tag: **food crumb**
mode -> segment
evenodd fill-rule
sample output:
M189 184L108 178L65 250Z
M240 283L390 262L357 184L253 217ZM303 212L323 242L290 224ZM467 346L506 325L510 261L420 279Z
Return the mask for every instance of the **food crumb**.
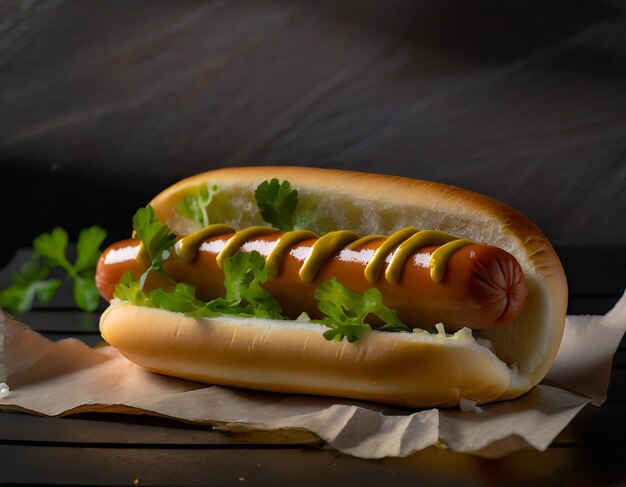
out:
M476 402L466 399L461 397L459 401L459 406L462 412L468 412L481 413L482 409L478 406Z
M133 480L133 484L136 485L138 485L140 481L139 480L138 478L137 478Z

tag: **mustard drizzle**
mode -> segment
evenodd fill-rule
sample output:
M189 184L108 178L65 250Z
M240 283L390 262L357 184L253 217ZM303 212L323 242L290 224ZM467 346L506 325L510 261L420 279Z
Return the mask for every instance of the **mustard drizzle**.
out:
M452 254L462 247L474 244L475 243L467 239L461 239L457 238L441 246L432 253L429 260L430 276L433 281L438 282L442 280L445 274L447 263Z
M413 227L407 227L393 233L375 252L372 258L365 268L365 276L369 283L374 283L379 280L386 257L401 243L421 230Z
M277 275L288 249L305 240L317 238L303 264L299 272L300 279L305 282L311 282L327 259L344 248L352 250L359 248L374 240L386 239L375 252L364 270L365 278L371 283L376 283L380 278L387 256L392 256L385 272L385 279L392 284L398 283L407 260L411 254L420 248L435 245L441 246L432 253L429 260L430 278L437 283L443 279L448 261L452 254L461 248L474 243L436 230L423 230L413 227L406 227L395 232L388 237L381 235L370 235L362 237L348 230L342 230L330 232L320 237L312 231L298 230L283 233L266 258L266 264L271 275ZM204 240L221 234L235 232L215 258L221 269L225 259L235 254L245 242L255 237L279 233L277 229L259 226L254 226L238 231L228 225L220 224L213 224L182 238L176 243L175 252L186 261L192 260ZM140 263L146 259L147 255L141 243L137 258Z
M229 225L221 224L214 224L203 228L182 238L176 243L175 248L176 253L185 261L187 262L191 261L197 252L204 239L228 233L236 233L235 229Z
M254 237L277 233L280 231L271 227L253 226L236 232L228 241L223 249L218 254L216 258L218 266L222 268L225 260L235 254L245 242Z
M309 254L306 258L299 272L299 276L301 280L308 283L312 281L326 259L330 257L348 244L360 238L360 236L348 230L340 230L327 233L314 243Z
M319 236L312 231L304 230L296 230L294 231L285 232L280 238L266 259L266 264L270 275L276 275L280 270L281 265L285 255L289 248L305 240L316 238Z
M387 281L393 284L397 284L400 279L402 271L409 256L417 249L432 245L443 245L457 238L446 233L433 230L423 230L415 233L401 243L397 247L385 272L385 277Z

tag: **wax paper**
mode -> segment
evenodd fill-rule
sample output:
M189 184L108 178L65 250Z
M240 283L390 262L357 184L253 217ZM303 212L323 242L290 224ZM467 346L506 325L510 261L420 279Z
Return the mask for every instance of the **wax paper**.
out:
M103 412L152 414L203 424L209 424L230 431L293 429L310 431L341 452L364 458L403 457L430 446L435 446L492 458L499 457L523 448L546 449L563 428L588 404L600 405L606 397L613 356L626 329L626 296L605 316L567 316L563 341L556 360L545 381L518 399L471 408L413 410L359 401L315 396L268 393L207 385L148 372L130 362L111 347L92 349L74 338L53 343L0 310L0 408L51 416L61 416L81 412Z

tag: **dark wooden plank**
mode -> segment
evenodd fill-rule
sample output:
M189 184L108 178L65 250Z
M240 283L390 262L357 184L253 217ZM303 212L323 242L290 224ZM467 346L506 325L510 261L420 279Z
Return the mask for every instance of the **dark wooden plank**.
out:
M20 445L0 445L0 456L5 466L2 473L4 484L123 485L245 485L256 486L279 485L315 486L324 485L348 485L379 486L384 478L395 485L466 486L534 486L567 485L571 487L617 485L626 479L623 463L626 447L607 446L588 448L552 448L545 452L521 451L499 460L485 460L453 452L431 448L406 458L371 461L351 457L329 450L303 449L232 449L226 450L204 449L157 449L81 448Z
M258 431L247 433L235 433L225 432L207 425L191 424L171 419L146 415L130 415L103 413L86 413L60 418L36 416L15 412L2 412L0 416L0 444L59 445L63 446L108 447L148 448L161 446L194 448L199 447L267 446L272 445L278 448L287 448L291 446L320 445L324 442L310 432L292 430Z
M79 334L98 333L100 314L99 312L91 313L74 310L66 310L34 310L20 315L18 319L40 333L61 333L70 334L75 333Z
M86 413L60 418L51 418L17 413L5 412L0 414L0 444L61 446L149 448L164 447L172 448L235 447L274 446L287 447L320 445L324 442L307 431L258 431L246 433L231 433L205 426L145 415L127 415L103 413ZM625 445L626 423L622 419L626 414L626 404L609 404L601 407L587 406L557 437L551 446Z

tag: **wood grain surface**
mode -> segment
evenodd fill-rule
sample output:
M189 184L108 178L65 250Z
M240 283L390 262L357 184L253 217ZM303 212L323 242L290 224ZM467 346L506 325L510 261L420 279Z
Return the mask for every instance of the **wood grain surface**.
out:
M11 228L11 237L0 241L0 258L29 243L37 233L62 224L75 236L81 227L100 223L117 239L126 235L132 213L162 189L182 177L223 165L292 164L374 171L440 181L476 190L507 202L534 219L557 246L626 246L626 10L622 0L497 0L285 1L192 1L185 2L5 1L0 4L0 162L0 198L5 228Z

